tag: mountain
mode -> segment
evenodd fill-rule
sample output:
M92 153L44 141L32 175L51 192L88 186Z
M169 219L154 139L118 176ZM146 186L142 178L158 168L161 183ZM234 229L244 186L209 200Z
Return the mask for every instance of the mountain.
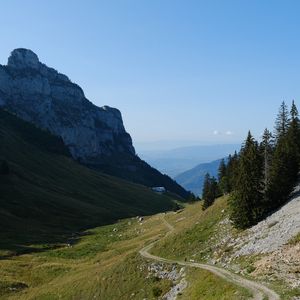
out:
M157 213L157 212L172 209L175 205L168 196L156 194L146 187L100 173L84 166L73 160L68 149L60 138L53 135L47 131L39 129L33 125L18 118L0 108L0 247L0 257L4 249L18 251L26 251L29 245L36 243L54 242L58 239L66 239L61 233L68 233L88 227L110 223L120 218Z
M139 154L141 158L148 162L148 163L162 172L174 178L178 175L192 168L200 163L204 163L212 161L227 156L240 148L240 144L222 144L218 145L201 145L177 148L169 150L157 151L152 150L150 151L140 151Z
M204 178L206 173L208 173L212 176L217 176L219 164L220 164L221 159L219 159L208 163L204 163L200 164L193 168L180 174L175 177L175 180L185 188L190 191L194 193L196 195L201 195L204 182Z
M126 131L124 127L121 114L119 110L107 106L97 107L86 98L82 89L76 84L72 83L68 77L62 74L40 62L38 56L30 50L21 48L13 50L6 66L0 66L0 106L43 129L49 130L52 134L60 136L74 159L90 167L121 178L149 186L163 186L167 189L178 194L184 198L188 198L188 193L170 178L153 169L136 155L130 135Z

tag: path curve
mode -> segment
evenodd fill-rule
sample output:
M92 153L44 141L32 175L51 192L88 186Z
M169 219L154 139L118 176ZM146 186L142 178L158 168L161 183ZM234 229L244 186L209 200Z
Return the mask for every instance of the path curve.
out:
M276 292L261 284L257 282L246 279L229 271L222 268L211 265L199 263L174 260L168 259L150 254L149 252L153 247L159 240L156 240L143 248L139 251L140 255L146 258L162 262L171 264L175 263L179 265L190 267L200 268L209 271L214 274L228 281L245 288L249 290L253 296L252 299L255 300L261 300L266 299L265 296L269 300L280 300L280 296ZM162 217L162 220L166 226L169 230L163 238L169 235L173 232L175 228Z

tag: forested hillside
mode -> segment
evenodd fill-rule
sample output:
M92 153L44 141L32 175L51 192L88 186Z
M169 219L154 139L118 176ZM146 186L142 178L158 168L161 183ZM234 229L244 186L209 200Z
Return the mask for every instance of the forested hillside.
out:
M236 227L242 228L246 228L256 223L267 216L271 212L278 208L286 202L296 183L298 178L300 158L300 125L297 107L293 100L290 111L284 101L281 105L275 122L274 133L266 128L260 142L255 140L250 131L239 153L229 157L227 165L222 161L219 168L218 186L214 184L214 180L209 181L207 177L205 188L213 190L208 196L204 196L204 209L212 204L214 196L230 193L229 203L230 211L230 217Z

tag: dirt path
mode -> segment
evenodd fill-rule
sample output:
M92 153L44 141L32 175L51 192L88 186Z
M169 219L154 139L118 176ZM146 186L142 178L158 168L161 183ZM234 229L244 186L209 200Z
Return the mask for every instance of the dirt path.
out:
M278 294L262 284L244 278L235 274L234 274L227 270L211 265L204 264L192 262L179 261L175 260L167 259L157 256L150 254L149 252L154 245L159 240L156 240L145 247L138 252L145 258L167 263L175 263L183 266L200 268L209 271L218 276L228 281L238 285L245 288L249 290L253 296L252 299L255 300L262 300L266 299L271 300L280 300L280 296ZM162 221L164 222L166 226L169 230L165 236L166 237L174 231L174 227L166 221L164 217L162 217Z

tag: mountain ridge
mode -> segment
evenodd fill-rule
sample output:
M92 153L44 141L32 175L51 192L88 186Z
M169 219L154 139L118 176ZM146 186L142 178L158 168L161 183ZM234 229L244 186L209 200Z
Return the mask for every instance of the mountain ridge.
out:
M98 107L88 100L85 96L83 90L66 76L40 62L37 55L31 50L21 48L13 50L5 66L0 65L0 106L15 114L19 117L34 124L40 128L49 130L53 134L61 137L75 160L92 168L127 180L149 186L162 186L184 198L188 198L189 193L169 177L160 173L138 157L133 146L131 137L126 131L123 124L122 116L119 110L108 106Z
M180 184L188 190L192 192L196 195L200 195L201 197L205 174L208 173L212 176L217 177L218 172L218 168L222 159L217 159L219 160L215 160L208 163L203 163L199 164L193 168L182 173L177 175L174 179Z

